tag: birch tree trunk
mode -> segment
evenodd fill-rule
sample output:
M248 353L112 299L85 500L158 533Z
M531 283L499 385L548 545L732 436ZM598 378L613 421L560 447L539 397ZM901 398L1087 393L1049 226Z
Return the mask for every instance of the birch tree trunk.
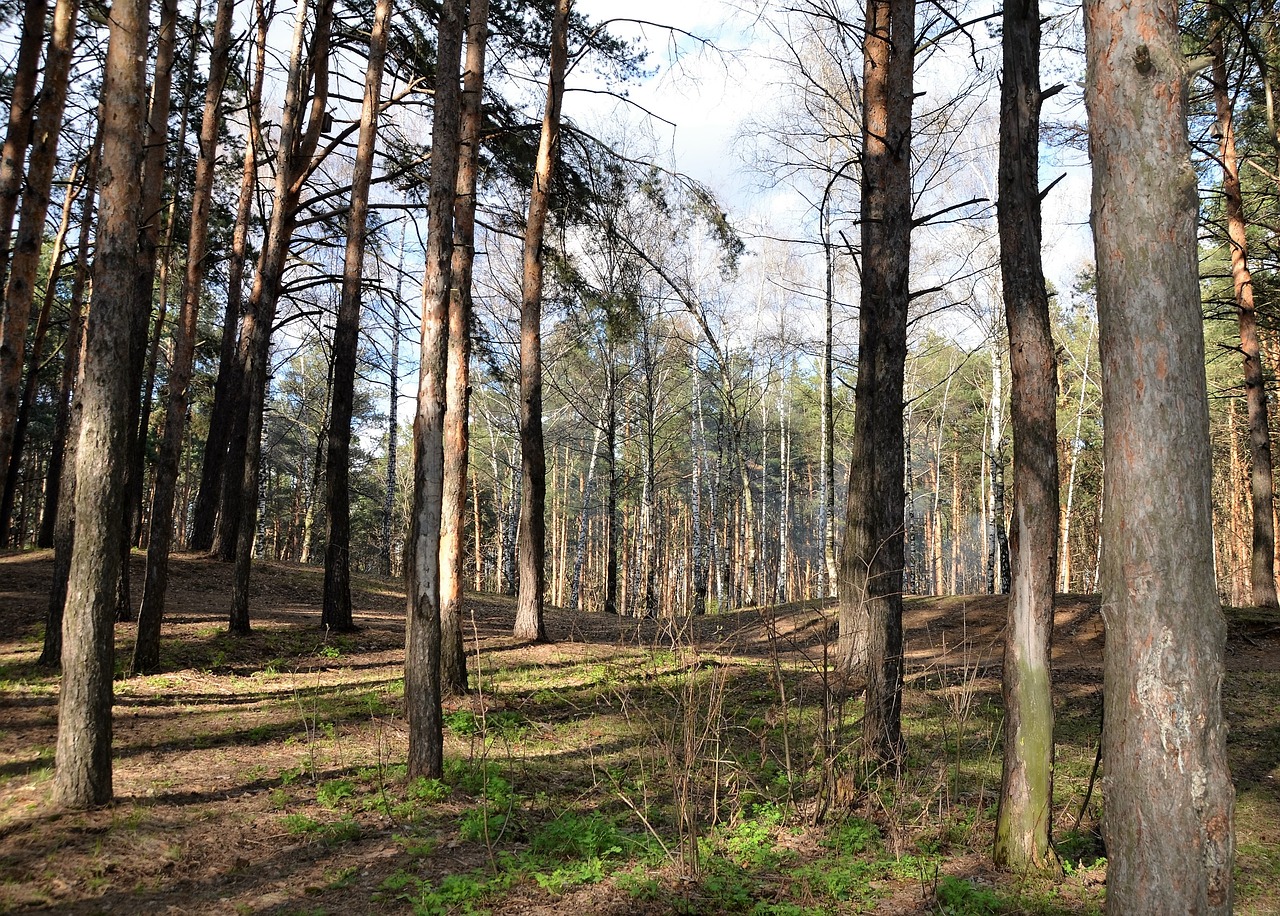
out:
M542 424L541 324L544 264L543 245L550 203L551 183L559 157L560 115L566 69L568 21L572 0L557 0L552 30L548 88L535 174L525 229L520 331L520 434L523 481L519 531L519 589L514 637L537 642L546 641L543 613L545 569L545 459Z
M1226 629L1216 589L1212 537L1211 464L1197 249L1197 183L1187 139L1187 65L1181 50L1177 5L1169 0L1137 0L1125 6L1086 0L1084 11L1087 68L1085 98L1089 118L1105 434L1102 604L1107 633L1104 661L1104 838L1108 852L1107 909L1114 913L1228 914L1232 909L1234 791L1227 765L1221 703Z

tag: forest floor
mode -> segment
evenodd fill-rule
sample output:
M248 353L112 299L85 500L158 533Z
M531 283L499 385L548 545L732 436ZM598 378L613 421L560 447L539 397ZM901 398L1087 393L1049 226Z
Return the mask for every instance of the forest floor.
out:
M1000 656L1004 598L910 598L905 615L908 663L903 716L910 758L901 778L855 775L858 702L842 702L825 666L834 630L832 608L807 603L711 615L692 621L644 621L548 609L549 645L527 645L510 638L514 607L509 599L475 595L467 628L472 694L446 703L446 778L407 781L403 688L403 598L398 582L356 582L357 634L328 636L318 627L322 573L317 568L255 566L252 635L236 638L225 632L230 568L188 555L174 560L161 674L116 680L114 804L91 812L57 812L50 807L58 680L37 666L52 556L42 553L0 554L0 911L84 913L756 914L1081 914L1102 912L1106 861L1098 834L1100 788L1089 791L1099 731L1102 629L1096 597L1062 596L1058 605L1054 649L1057 737L1054 836L1064 874L1056 880L1015 877L991 869L989 851L1000 771ZM1280 914L1280 618L1229 609L1230 638L1224 698L1237 796L1237 913ZM116 632L120 668L133 648L134 626L120 623Z

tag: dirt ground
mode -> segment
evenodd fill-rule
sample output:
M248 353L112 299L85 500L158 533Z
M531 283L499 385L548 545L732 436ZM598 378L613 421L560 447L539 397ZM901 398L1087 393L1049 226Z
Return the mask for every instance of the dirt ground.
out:
M323 819L315 788L353 771L382 772L405 758L407 738L397 686L403 676L403 595L397 583L359 580L354 595L359 632L351 636L326 635L319 627L320 574L315 568L255 566L252 635L233 639L225 631L230 569L194 555L177 557L172 566L161 674L116 680L114 804L97 811L64 814L49 807L56 724L56 679L36 668L51 569L50 553L0 554L0 911L78 913L301 913L406 912L411 906L381 889L421 853L395 816L360 813L351 836L330 843L288 828L290 814ZM763 660L818 669L835 636L832 609L807 603L703 617L692 621L644 621L548 609L548 645L529 646L510 638L515 609L507 599L472 596L466 630L473 671L531 670L554 687L555 671L590 663L630 665L628 650L693 644L710 657ZM1240 613L1231 618L1226 704L1234 710L1232 766L1243 798L1241 824L1247 887L1280 882L1280 711L1273 705L1280 668L1280 626L1268 615ZM907 604L908 689L959 677L986 693L998 692L1004 597L910 599ZM1096 596L1063 596L1058 604L1053 655L1057 688L1078 701L1074 720L1086 759L1100 704L1102 625ZM606 880L555 894L528 882L491 909L497 913L670 913L670 903L645 903ZM492 851L437 831L430 854L433 871L450 873L485 867ZM887 889L877 912L932 912L931 895L906 882ZM448 711L520 709L529 696L515 689L453 700ZM979 855L949 859L946 870L978 882L996 881ZM1275 888L1246 893L1240 912L1280 913ZM117 665L123 670L133 646L134 625L117 625ZM444 804L452 814L465 814L465 798ZM142 581L142 560L134 557L134 587ZM589 730L591 709L582 709L577 724ZM1101 875L1083 875L1082 884L1098 884ZM588 766L566 754L565 767Z

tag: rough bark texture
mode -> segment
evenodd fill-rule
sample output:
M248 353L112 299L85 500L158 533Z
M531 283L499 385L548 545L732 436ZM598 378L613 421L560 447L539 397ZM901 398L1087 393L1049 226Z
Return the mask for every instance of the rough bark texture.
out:
M441 688L440 539L444 475L444 436L448 339L449 290L452 273L453 222L459 160L461 47L467 18L466 0L444 0L440 17L433 125L425 275L423 285L420 372L414 428L414 490L407 568L406 660L405 697L409 730L408 777L440 777L443 767Z
M1041 255L1041 219L1038 180L1039 118L1041 103L1039 72L1040 21L1038 0L1006 0L1003 16L1003 66L997 211L1001 245L1001 264L1012 379L1014 510L1011 543L1012 572L1002 680L1005 715L1003 774L994 850L995 863L1019 871L1047 869L1054 860L1050 843L1054 720L1051 690L1050 644L1052 634L1059 508L1056 420L1057 398L1056 362Z
M904 751L901 733L904 470L903 405L911 218L911 120L914 50L914 0L868 0L865 33L862 216L862 279L859 326L859 371L855 394L855 421L845 539L839 565L840 664L850 676L866 680L866 711L863 721L864 754L893 768L900 766Z
M482 99L488 32L489 0L472 0L467 33L467 51L461 102L459 163L451 272L453 277L449 300L449 337L444 444L444 470L441 536L441 688L447 694L465 693L467 685L466 657L463 639L463 568L469 437L468 419L470 386L469 374L476 194L482 119Z
M1084 5L1087 64L1086 103L1089 115L1103 392L1105 482L1101 592L1107 635L1104 660L1104 837L1108 852L1107 907L1111 913L1228 914L1232 909L1233 790L1226 760L1220 693L1224 670L1225 624L1219 607L1213 558L1208 417L1196 245L1197 183L1189 158L1186 124L1187 66L1180 49L1177 5L1171 0L1138 0L1126 6L1089 0Z
M375 150L381 89L387 46L387 25L391 14L392 0L377 0L372 26L358 143L353 175L342 288L334 334L332 395L325 467L326 537L322 626L342 633L354 629L351 600L349 550L350 536L349 457L361 303L361 284L366 243L369 196Z
M39 96L17 233L5 293L3 322L0 328L0 473L7 477L13 444L27 333L34 297L35 280L39 267L52 179L57 162L57 148L62 127L79 6L78 0L60 0L55 7L52 30L44 69L45 77Z
M1278 604L1275 573L1275 525L1273 499L1273 463L1270 437L1267 399L1259 340L1252 276L1247 260L1247 236L1223 43L1218 15L1214 14L1216 32L1210 47L1213 58L1212 72L1217 119L1221 131L1220 158L1223 170L1223 186L1234 293L1237 306L1250 446L1250 487L1253 523L1252 528L1251 572L1252 600L1255 605L1275 608Z
M138 241L140 157L142 152L143 74L147 33L147 6L144 0L117 0L112 10L103 92L104 139L100 176L101 185L93 295L80 394L83 410L76 466L76 528L65 613L54 794L55 803L72 808L104 804L112 797L111 760L115 591L118 577L119 541L124 535L124 478L128 453L126 360L131 346L128 335L135 313L144 307L133 294Z
M524 238L522 298L520 316L520 430L522 469L522 492L518 540L520 574L514 637L540 642L546 639L543 617L545 570L545 461L542 421L541 323L544 263L543 244L550 200L551 184L559 154L560 116L567 59L567 32L571 0L558 0L552 30L548 92Z
M164 430L157 457L148 540L147 564L132 666L134 674L152 671L159 662L160 635L168 577L169 553L173 538L174 503L189 400L188 393L193 368L199 308L206 266L209 216L216 168L219 113L226 78L235 0L218 0L208 82L206 90L192 198L187 267L184 280L182 309L175 331Z

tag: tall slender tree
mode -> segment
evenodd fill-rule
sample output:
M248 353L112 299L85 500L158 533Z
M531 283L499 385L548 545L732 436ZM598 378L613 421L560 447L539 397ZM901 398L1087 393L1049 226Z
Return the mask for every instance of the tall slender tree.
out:
M902 598L904 555L904 451L903 418L911 229L911 133L915 40L915 0L867 0L864 40L863 172L861 222L862 270L854 435L845 539L840 559L838 585L841 664L845 670L866 680L866 711L863 721L864 748L868 756L896 769L904 756L901 732L902 650Z
M997 213L1012 382L1011 404L1014 454L1014 510L1011 537L1012 573L1005 640L1002 687L1005 709L1003 774L994 850L996 863L1019 871L1047 869L1053 860L1050 842L1054 723L1050 658L1056 573L1059 499L1056 419L1057 399L1056 361L1041 254L1041 219L1038 180L1039 120L1043 95L1039 82L1040 13L1038 0L1006 0L1003 13L1003 55Z
M10 245L13 222L21 192L26 152L30 143L36 93L40 70L40 58L48 6L47 0L24 0L18 54L14 64L7 129L0 155L0 289L3 287L11 253Z
M145 306L134 296L138 242L142 140L148 12L146 0L119 0L113 4L102 95L104 132L100 178L100 201L92 303L89 315L81 389L82 417L76 467L76 528L65 613L54 788L54 803L75 809L104 803L112 797L112 721L115 590L117 585L120 538L124 536L124 480L128 453L127 402L129 393L123 364L131 347L128 337L136 313Z
M462 635L463 613L463 566L465 541L469 436L469 410L473 267L475 254L475 220L485 66L488 36L489 0L471 0L461 101L459 163L455 209L451 288L449 302L449 340L444 441L445 459L441 529L441 688L447 693L464 693L467 685L466 658Z
M1183 55L1175 0L1136 0L1126 5L1086 0L1084 11L1086 58L1085 100L1089 117L1105 434L1102 602L1108 630L1104 656L1104 838L1108 853L1107 908L1114 913L1228 914L1232 911L1234 793L1227 763L1221 704L1226 629L1216 588L1212 532L1211 474L1203 335L1197 256L1197 183L1187 137L1187 84L1191 69Z
M370 187L374 162L382 82L386 55L388 26L393 0L377 0L371 31L360 126L347 223L347 238L343 278L334 335L332 395L325 468L326 538L322 626L341 632L354 629L350 588L350 533L349 456L361 304L361 287L366 243Z
M144 587L132 664L133 673L149 672L158 664L161 627L168 581L169 554L173 539L174 502L189 401L189 387L193 370L199 308L208 262L208 232L217 159L218 135L228 65L235 0L218 0L199 141L199 154L192 194L187 264L184 280L182 306L174 336L164 429L156 462Z
M414 429L414 487L407 569L406 658L405 694L409 733L408 770L410 777L439 777L443 769L443 750L441 692L440 536L444 478L444 438L449 331L449 291L452 275L453 220L459 161L460 125L460 76L463 37L467 20L467 0L444 0L439 23L432 142L425 273L423 285L420 369Z
M526 222L523 255L523 278L520 317L520 432L522 481L519 529L519 591L514 636L539 642L547 639L543 618L545 574L545 458L542 423L541 320L545 261L543 248L550 205L551 185L559 156L560 116L567 62L568 23L572 0L557 0L551 35L550 72L536 167Z

